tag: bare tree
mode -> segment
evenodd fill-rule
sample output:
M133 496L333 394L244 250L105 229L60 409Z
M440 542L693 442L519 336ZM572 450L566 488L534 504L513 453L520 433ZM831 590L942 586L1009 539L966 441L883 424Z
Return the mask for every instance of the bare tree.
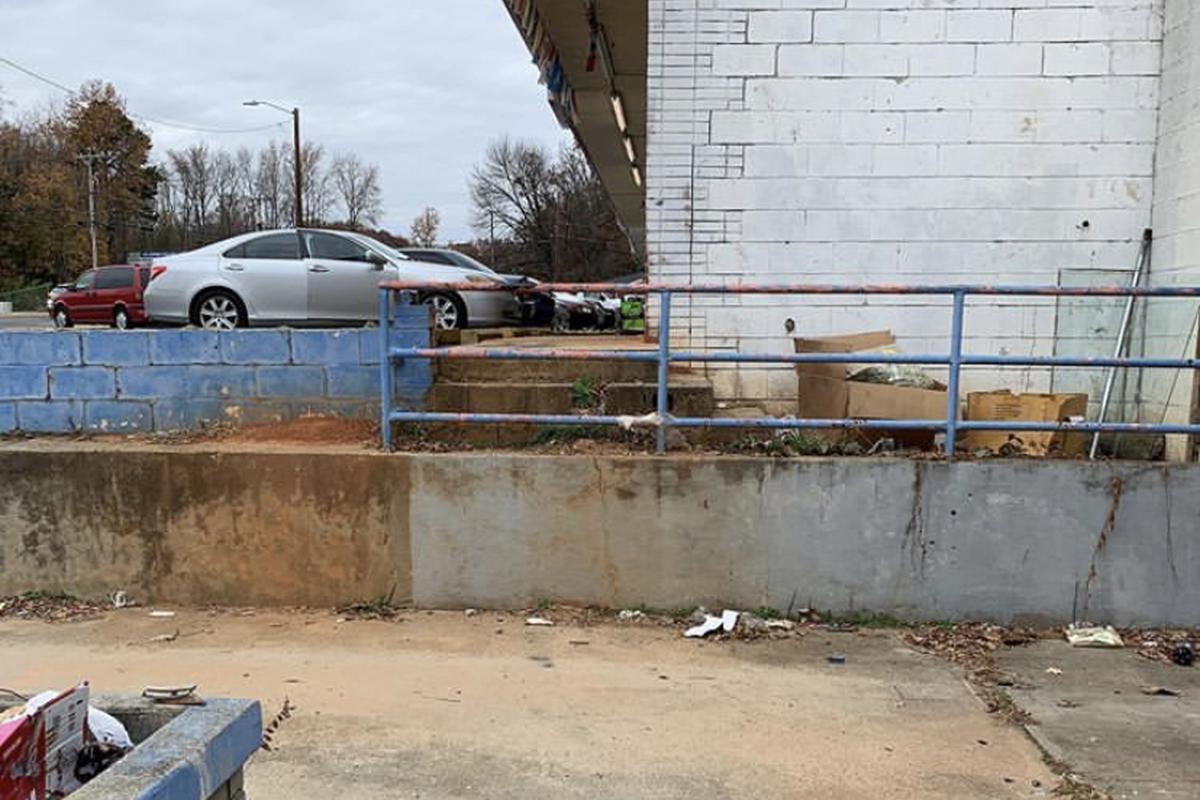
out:
M323 170L324 150L322 146L306 141L301 148L301 166L304 220L299 223L314 225L326 221L329 215L331 204L331 197L329 189L329 175ZM290 153L288 159L288 174L292 174L294 153ZM289 199L294 199L294 187L288 192Z
M265 228L279 228L291 222L291 213L292 209L288 159L282 147L273 141L258 154L254 181L255 193L260 205L260 221Z
M183 243L190 246L193 233L204 231L210 220L214 189L214 167L212 155L206 145L202 143L190 146L181 151L176 150L168 151L169 164L178 182L182 212L181 217L184 222Z
M413 220L410 237L415 245L422 247L434 247L437 243L437 239L441 221L439 212L435 208L427 207Z
M356 156L343 154L335 157L330 168L330 179L333 189L345 212L345 221L350 227L357 228L365 224L375 225L382 211L382 194L379 182L379 169L377 165L364 163Z
M565 146L555 158L540 145L503 139L490 144L483 162L474 169L469 187L474 207L472 224L482 236L500 235L507 267L522 269L553 280L594 279L632 272L635 268L630 245L613 213L608 198L581 150Z

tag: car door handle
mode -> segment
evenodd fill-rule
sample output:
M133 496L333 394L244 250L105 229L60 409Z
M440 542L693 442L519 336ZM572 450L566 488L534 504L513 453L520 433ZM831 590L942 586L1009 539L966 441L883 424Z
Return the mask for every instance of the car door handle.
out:
M322 265L313 265L309 267L309 271L315 273L327 273L331 271L330 268Z
M227 271L244 271L243 265L239 264L230 264L225 267Z

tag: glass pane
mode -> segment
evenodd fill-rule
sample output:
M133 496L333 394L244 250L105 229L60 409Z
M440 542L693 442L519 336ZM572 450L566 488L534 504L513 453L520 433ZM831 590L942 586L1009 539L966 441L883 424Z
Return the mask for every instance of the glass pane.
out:
M122 267L103 270L98 273L96 279L96 287L98 290L107 289L115 289L132 288L133 284L133 268L129 267Z
M365 249L363 245L355 241L331 234L317 233L305 233L310 258L352 261L365 261Z
M265 236L245 243L242 257L248 259L271 259L298 260L300 256L298 238L292 233Z

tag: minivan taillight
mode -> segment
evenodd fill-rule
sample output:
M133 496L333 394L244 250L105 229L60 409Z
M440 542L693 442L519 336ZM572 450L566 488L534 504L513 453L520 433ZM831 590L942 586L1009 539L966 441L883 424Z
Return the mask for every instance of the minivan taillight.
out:
M149 280L152 281L167 271L168 267L164 265L156 265L151 268Z

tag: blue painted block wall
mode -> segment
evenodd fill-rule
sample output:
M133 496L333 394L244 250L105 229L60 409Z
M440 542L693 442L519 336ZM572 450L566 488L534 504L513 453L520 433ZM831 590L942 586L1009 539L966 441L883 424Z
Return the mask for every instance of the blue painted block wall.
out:
M380 404L379 330L373 329L307 330L275 329L216 333L192 329L125 331L0 331L0 434L18 431L42 433L105 432L109 433L184 430L224 421L254 422L289 419L313 412L376 419ZM423 360L395 365L396 401L420 410L432 381L431 365ZM399 346L429 347L428 312L423 306L398 306L394 342Z

